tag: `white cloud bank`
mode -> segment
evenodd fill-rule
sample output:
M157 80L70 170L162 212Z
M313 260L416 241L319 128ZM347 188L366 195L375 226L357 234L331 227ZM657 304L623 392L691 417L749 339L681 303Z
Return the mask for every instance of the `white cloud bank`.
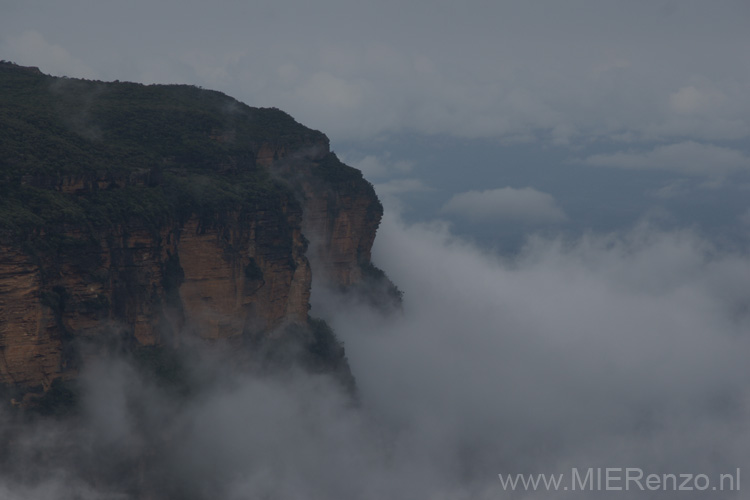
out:
M495 500L499 498L581 500L603 498L600 491L503 493L497 473L570 473L570 467L641 467L645 473L703 473L712 478L750 467L750 371L746 368L750 341L750 260L746 255L723 254L689 232L664 233L643 227L621 236L586 237L572 242L537 239L514 261L504 261L454 237L443 225L404 225L393 213L386 213L374 251L375 258L405 291L404 312L386 318L342 295L315 288L313 313L327 316L342 338L359 387L359 405L352 405L327 378L290 371L279 377L237 373L203 343L200 356L185 365L200 382L192 398L166 393L120 360L91 363L80 381L85 391L83 412L73 421L44 421L23 431L0 410L0 495L11 500L125 499L142 497L244 500L248 498L379 500ZM723 492L721 498L741 500L746 491ZM659 492L658 498L685 498L684 492Z
M392 215L385 218L373 255L405 292L405 315L384 321L349 303L339 303L317 291L314 311L328 313L345 342L367 409L402 430L401 447L415 464L429 462L427 469L442 479L427 474L424 498L496 499L506 496L495 482L496 474L567 472L573 467L639 467L651 471L691 471L712 476L750 466L750 378L745 354L750 346L750 261L747 256L717 253L709 244L688 232L663 233L644 226L622 236L587 237L575 242L534 239L521 257L506 263L457 239L443 226L405 225ZM512 497L523 499L600 498L601 493L527 492ZM429 489L443 480L454 486ZM682 498L678 493L664 492L664 498ZM733 492L727 498L742 498L742 492Z
M527 223L544 224L564 222L568 218L551 195L529 187L519 189L507 187L483 191L469 191L454 195L441 209L441 213L457 215L476 220L506 220Z

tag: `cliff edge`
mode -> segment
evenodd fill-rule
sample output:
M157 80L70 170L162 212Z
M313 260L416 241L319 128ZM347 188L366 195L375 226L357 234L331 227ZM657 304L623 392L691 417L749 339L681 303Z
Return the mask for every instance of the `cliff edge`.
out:
M370 265L370 252L383 211L371 184L357 170L345 165L331 152L326 135L301 125L281 110L250 107L221 93L182 85L146 85L50 77L34 69L3 62L0 66L0 382L28 400L49 390L55 380L74 379L81 362L81 344L116 342L133 348L168 345L178 348L186 334L205 339L254 339L284 335L286 325L310 327L309 301L312 278L343 287L359 284Z

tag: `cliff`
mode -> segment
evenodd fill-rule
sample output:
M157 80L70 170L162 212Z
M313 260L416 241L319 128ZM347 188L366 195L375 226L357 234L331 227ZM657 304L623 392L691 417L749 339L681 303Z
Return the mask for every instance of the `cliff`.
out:
M278 109L252 108L218 92L188 86L98 82L47 76L35 69L0 62L0 382L28 400L48 390L56 379L74 378L81 363L82 343L119 343L133 348L168 345L177 348L186 334L205 339L255 339L284 334L286 325L309 326L309 299L312 277L342 287L359 284L370 265L370 251L383 210L372 187L358 171L341 163L331 151L325 134L306 128Z

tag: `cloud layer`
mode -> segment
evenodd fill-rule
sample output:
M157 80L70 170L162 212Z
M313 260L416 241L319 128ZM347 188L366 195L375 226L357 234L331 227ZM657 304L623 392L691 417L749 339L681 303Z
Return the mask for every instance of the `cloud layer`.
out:
M710 474L748 465L750 431L747 425L750 373L745 368L744 354L750 340L745 333L750 321L750 262L743 256L718 254L709 244L688 232L665 233L643 226L626 235L589 237L573 242L532 239L522 257L504 262L456 239L442 226L406 226L389 216L377 243L375 256L406 292L405 317L381 322L348 305L329 310L338 331L342 333L368 408L404 428L422 460L428 460L442 478L451 477L467 491L475 487L472 498L497 498L501 493L488 477L498 473L569 471L570 467L635 467L662 472L680 470ZM570 497L559 491L548 498L589 498L586 494ZM538 498L531 493L517 498Z
M479 221L502 220L536 224L544 224L564 222L567 218L552 196L529 187L518 189L506 187L497 189L482 191L472 191L456 194L442 207L441 211L446 214L458 215Z

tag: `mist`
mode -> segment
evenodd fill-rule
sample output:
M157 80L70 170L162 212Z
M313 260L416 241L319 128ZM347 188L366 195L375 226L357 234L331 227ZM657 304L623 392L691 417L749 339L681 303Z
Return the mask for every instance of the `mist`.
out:
M591 234L575 239L530 236L522 252L507 258L454 236L446 222L406 225L397 213L387 212L379 231L373 258L404 291L403 310L386 314L351 295L315 286L312 315L327 319L343 342L358 386L356 400L334 378L297 369L269 370L231 361L231 349L201 344L184 347L181 365L192 384L187 391L166 386L143 371L136 362L115 352L91 359L80 376L81 408L76 415L58 419L40 419L21 424L2 414L3 464L0 474L0 497L10 500L178 498L191 499L392 499L601 498L601 492L503 492L497 474L567 472L572 467L640 467L647 473L728 474L748 465L750 445L747 351L750 320L750 262L745 255L719 249L691 231L663 231L646 223L617 234ZM621 498L651 498L648 492L623 492ZM658 491L652 498L678 498L677 493ZM725 498L740 498L740 492L723 492Z
M373 257L405 292L404 315L384 319L373 316L340 296L316 293L313 311L327 317L344 341L367 409L399 430L438 478L453 477L455 486L472 498L500 498L496 474L566 472L572 467L638 467L656 473L718 474L748 464L748 301L750 297L750 263L745 256L718 249L691 231L664 231L645 223L619 234L592 234L573 240L531 237L520 255L506 259L454 237L446 223L405 225L396 214L389 213L380 230ZM544 492L544 498L568 498L564 492Z

